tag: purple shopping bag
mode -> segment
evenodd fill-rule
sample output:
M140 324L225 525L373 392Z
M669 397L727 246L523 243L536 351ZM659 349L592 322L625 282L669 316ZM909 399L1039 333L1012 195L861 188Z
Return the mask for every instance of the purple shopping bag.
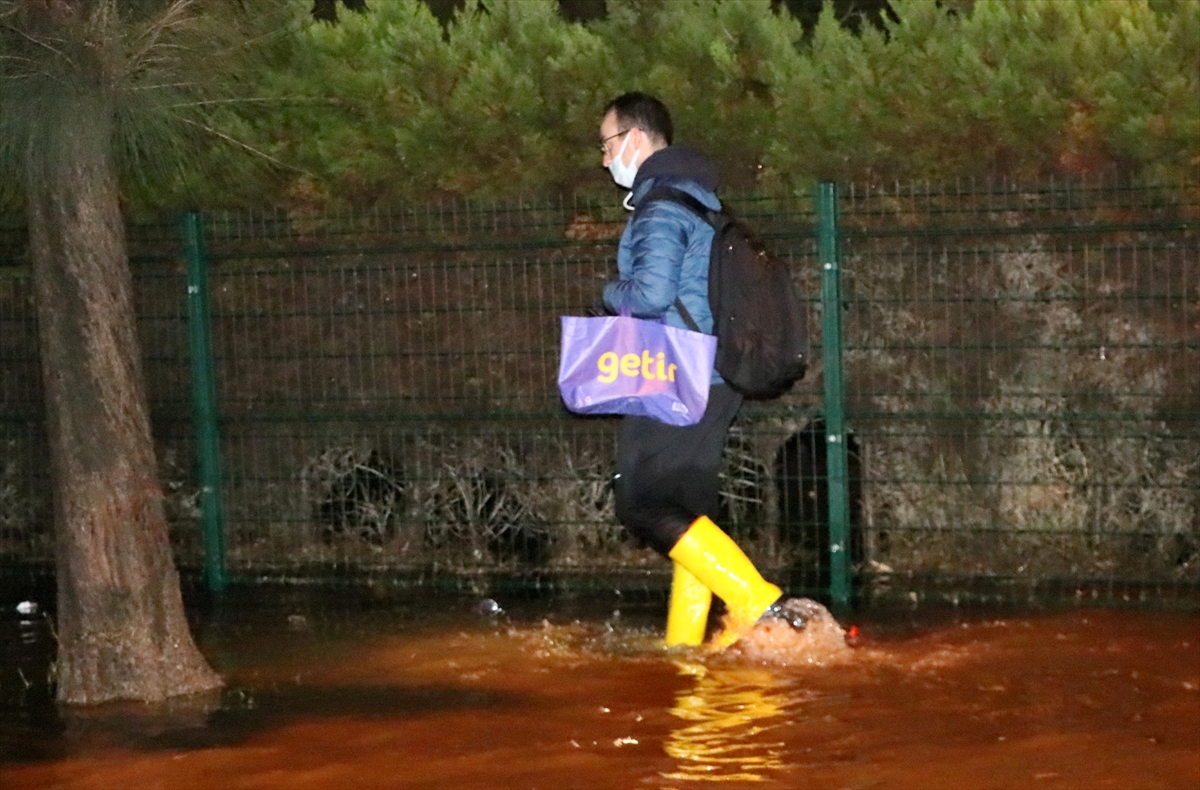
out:
M695 424L700 420L706 408L716 348L716 337L670 326L663 323L624 316L586 317L563 316L561 354L558 382L563 401L569 410L583 414L621 414L651 417L665 423L680 426Z

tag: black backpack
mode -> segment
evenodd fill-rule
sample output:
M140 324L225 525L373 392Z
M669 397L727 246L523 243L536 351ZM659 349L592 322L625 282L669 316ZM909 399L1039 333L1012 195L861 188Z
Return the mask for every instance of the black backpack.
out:
M708 297L714 320L713 334L718 338L715 367L725 381L748 398L770 399L784 394L805 375L808 357L807 314L806 304L796 294L787 265L767 252L742 224L723 211L713 211L685 191L667 187L651 189L639 202L639 209L655 200L668 200L682 205L705 220L715 230L709 268ZM678 297L675 306L691 330L700 330Z

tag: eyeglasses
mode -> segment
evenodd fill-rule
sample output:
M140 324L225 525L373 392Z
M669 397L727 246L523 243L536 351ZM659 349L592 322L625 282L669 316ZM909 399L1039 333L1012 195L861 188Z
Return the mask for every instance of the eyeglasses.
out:
M632 128L611 135L602 139L599 144L600 151L604 154L608 154L608 143L609 141L627 134L635 127L630 127Z

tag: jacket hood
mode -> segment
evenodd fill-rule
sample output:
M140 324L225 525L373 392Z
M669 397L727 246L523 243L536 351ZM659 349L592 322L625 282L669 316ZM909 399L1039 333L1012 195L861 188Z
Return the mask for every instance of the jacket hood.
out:
M638 169L631 191L636 192L649 178L666 177L691 180L710 192L717 192L719 175L716 165L707 155L690 147L673 145L658 150L645 160Z

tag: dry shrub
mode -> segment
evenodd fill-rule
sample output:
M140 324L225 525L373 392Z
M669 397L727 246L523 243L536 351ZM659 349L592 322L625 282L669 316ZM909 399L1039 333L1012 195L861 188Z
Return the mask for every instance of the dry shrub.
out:
M480 564L493 555L501 539L512 536L532 520L526 505L511 482L522 475L521 462L511 447L480 437L473 437L463 440L446 440L438 448L429 447L419 455L437 458L432 467L414 479L410 492L410 516L423 522L426 545L441 559Z
M396 537L403 507L405 488L403 476L398 467L366 441L328 447L306 464L301 472L301 493L304 501L311 507L312 517L319 526L321 539L328 544L339 538L349 538L379 547Z
M531 510L552 528L554 539L554 564L567 567L583 567L606 563L616 564L634 552L633 544L616 519L611 460L600 453L589 449L575 451L564 442L552 443L546 453L552 458L555 471L545 470L527 489Z
M774 527L777 520L771 504L775 490L771 467L761 456L743 424L735 421L731 426L726 439L719 478L720 523L723 529L738 538L760 544L755 547L764 553L776 549L778 529Z
M573 446L562 438L540 437L522 442L495 436L479 436L430 442L419 455L430 460L422 475L413 478L410 486L412 514L424 524L427 546L438 559L467 565L520 564L565 568L614 567L642 564L650 559L646 551L638 548L616 521L610 459L600 448Z
M373 566L434 566L452 572L516 566L563 567L620 567L646 559L615 521L610 459L598 449L574 447L564 440L518 433L474 435L434 432L391 438L403 446L404 468L392 459L401 454L381 451L379 439L353 438L331 442L305 462L299 474L299 498L304 504L303 526L284 529L240 541L235 547L238 557L287 563L315 561L368 562Z

